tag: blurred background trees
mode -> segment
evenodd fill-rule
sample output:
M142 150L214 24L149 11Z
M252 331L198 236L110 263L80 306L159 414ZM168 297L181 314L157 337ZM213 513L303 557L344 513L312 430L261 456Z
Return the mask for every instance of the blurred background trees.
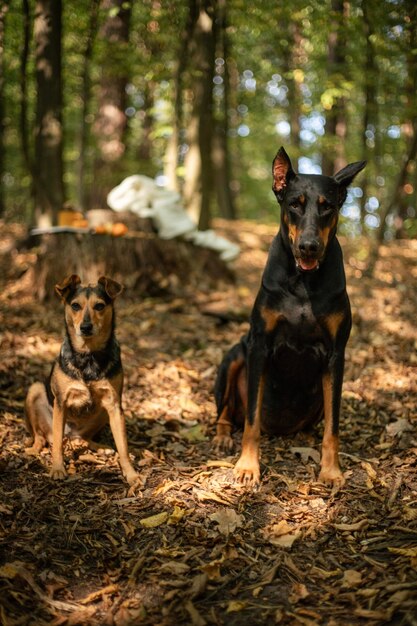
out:
M372 232L377 238L416 237L417 169L417 3L413 0L321 0L278 2L231 0L72 0L4 0L0 9L0 211L4 218L32 223L56 223L59 209L70 204L78 209L105 208L107 192L129 175L139 173L154 177L158 183L179 190L200 228L207 228L213 216L249 218L261 221L277 220L277 209L270 191L270 163L282 143L301 172L332 173L348 162L365 158L370 162L343 211L345 232L353 235Z

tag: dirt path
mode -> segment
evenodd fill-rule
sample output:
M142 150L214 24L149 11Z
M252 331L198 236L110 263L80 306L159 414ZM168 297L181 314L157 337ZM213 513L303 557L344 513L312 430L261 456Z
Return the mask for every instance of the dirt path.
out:
M361 250L345 245L345 258L355 323L348 349L341 428L341 458L347 479L345 488L335 494L316 482L322 428L290 438L262 439L262 488L254 493L233 485L231 467L237 456L219 459L210 448L215 416L212 391L216 368L224 351L247 330L247 319L274 229L241 222L231 226L219 225L228 236L241 242L243 252L236 265L237 284L220 286L216 292L181 293L170 299L124 299L118 305L118 336L122 345L126 379L124 402L130 447L146 484L137 496L130 495L121 479L114 453L100 454L68 445L66 455L70 478L59 485L46 476L51 455L45 450L39 458L26 458L23 401L29 382L46 374L61 342L62 325L60 308L45 307L16 292L14 279L23 271L27 258L14 254L0 296L0 440L0 623L9 626L30 624L187 625L325 624L329 626L360 624L416 624L417 600L416 350L417 248L415 242L384 247L374 280L362 277ZM101 439L113 445L109 431ZM237 452L241 436L236 433Z

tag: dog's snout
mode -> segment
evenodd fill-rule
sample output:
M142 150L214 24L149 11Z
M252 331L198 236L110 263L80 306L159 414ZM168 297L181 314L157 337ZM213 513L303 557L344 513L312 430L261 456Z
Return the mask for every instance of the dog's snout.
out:
M320 243L318 239L311 237L305 238L301 240L299 244L299 248L302 253L306 255L314 255L318 253L320 248Z
M84 322L80 325L80 329L83 335L91 335L93 330L93 324L90 322Z
M87 312L83 319L81 324L80 327L81 333L86 336L88 336L92 334L93 330L93 324L91 320L91 318L88 312Z

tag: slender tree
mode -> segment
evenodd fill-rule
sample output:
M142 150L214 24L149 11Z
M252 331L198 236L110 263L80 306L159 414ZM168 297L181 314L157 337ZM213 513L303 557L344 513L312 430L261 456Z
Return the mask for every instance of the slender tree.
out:
M0 216L4 215L5 205L2 180L4 172L4 143L5 121L4 94L4 41L5 19L8 8L8 2L4 2L0 9Z
M213 162L216 193L220 215L227 219L236 219L235 199L231 187L231 160L229 146L229 118L231 82L229 73L230 57L230 47L229 43L226 0L218 0L218 26L219 30L217 56L221 61L218 66L222 80L222 91L214 127L213 144Z
M34 27L37 95L35 139L35 169L36 216L37 222L57 224L58 218L58 211L62 208L64 201L63 168L62 88L61 77L61 21L62 9L61 0L37 0L35 11L35 22Z
M101 207L106 206L106 197L111 188L118 183L123 175L121 164L125 149L125 134L127 126L126 107L126 86L129 79L128 60L128 48L131 17L131 4L122 0L103 0L102 7L106 14L106 18L99 32L101 51L100 57L101 71L98 100L98 112L94 125L98 154L94 164L94 185L91 196L91 206Z
M189 51L198 15L197 4L194 0L190 0L188 6L188 12L184 27L182 31L180 44L174 73L173 94L173 109L172 132L169 140L165 157L165 174L168 179L168 187L174 190L180 191L181 185L177 173L179 162L179 155L180 137L183 124L183 94L185 75L187 70L189 55Z
M325 141L322 162L322 172L326 175L331 175L346 165L345 152L345 144L347 128L347 119L346 102L343 84L347 77L346 48L346 33L345 22L347 18L349 6L347 0L331 0L332 14L333 18L328 39L328 73L330 81L329 104L326 113Z
M77 189L78 205L82 208L86 207L88 203L88 196L85 183L86 165L86 152L88 144L89 132L90 127L87 121L91 97L91 66L93 54L93 49L98 27L98 23L100 0L91 0L89 25L88 26L87 39L84 56L84 63L82 75L82 102L81 117L79 139L79 155L77 165Z
M212 150L213 120L213 81L216 40L216 20L217 0L190 0L196 3L198 16L196 22L193 39L190 49L190 57L193 62L192 112L187 125L188 131L187 141L189 146L186 163L186 177L184 185L184 196L188 208L197 221L200 229L204 230L209 227L211 216L211 201L213 185Z
M408 204L405 199L407 182L412 179L412 173L416 169L417 151L417 25L417 4L412 0L403 0L404 20L404 50L406 55L407 75L405 86L405 90L407 101L403 127L406 133L407 145L402 161L401 167L391 193L390 198L385 208L382 212L380 228L378 229L377 238L379 242L383 241L386 228L387 215L393 214L397 216L395 226L396 236L403 236L403 225L407 212Z

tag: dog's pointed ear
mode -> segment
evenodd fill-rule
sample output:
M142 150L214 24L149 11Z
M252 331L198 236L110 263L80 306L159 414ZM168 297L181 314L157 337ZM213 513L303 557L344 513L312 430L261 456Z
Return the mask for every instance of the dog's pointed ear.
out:
M80 276L73 274L64 279L64 281L60 284L55 284L55 290L56 294L60 297L62 301L65 301L71 291L74 291L81 282Z
M98 280L99 284L103 285L104 289L105 289L106 293L111 300L113 300L122 293L124 289L123 285L112 279L105 276L101 276Z
M284 196L286 187L290 179L295 176L290 159L284 148L281 147L274 158L272 166L273 182L272 188L279 201L282 201Z
M360 161L349 164L345 167L335 174L333 177L336 182L346 187L350 185L357 174L362 170L363 170L367 163L366 161Z
M342 206L346 198L347 194L347 188L353 181L355 177L366 165L367 161L360 161L349 164L334 174L333 178L339 185L339 206Z

